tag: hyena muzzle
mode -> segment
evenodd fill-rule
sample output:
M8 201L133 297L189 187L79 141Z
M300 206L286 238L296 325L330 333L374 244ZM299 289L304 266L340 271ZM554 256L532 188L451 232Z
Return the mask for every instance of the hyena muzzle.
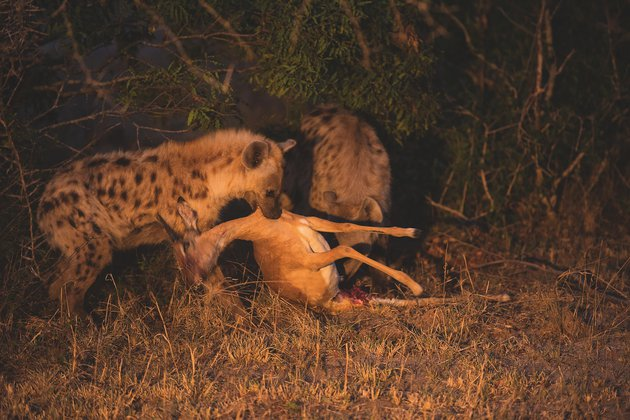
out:
M292 201L293 210L299 213L320 215L323 213L343 220L381 225L385 221L390 209L390 195L391 173L388 154L373 128L366 122L351 112L333 105L322 105L301 119L301 130L303 138L293 152L288 156L283 189ZM361 232L335 234L340 244L352 246L366 255L374 247L377 235ZM361 264L357 261L349 260L344 265L346 277L352 277ZM386 241L379 239L379 246L386 247Z
M134 248L142 244L154 244L168 239L165 231L157 221L158 213L175 229L184 230L176 212L176 200L181 195L199 210L199 222L201 229L209 228L217 219L221 208L232 199L245 198L253 208L259 207L267 218L277 218L282 213L278 197L281 189L283 166L283 153L295 144L293 140L277 143L250 131L229 129L215 132L186 143L168 142L149 150L100 154L74 162L54 176L45 188L38 210L38 223L51 246L61 251L62 258L49 282L49 297L60 299L65 289L65 301L71 313L84 315L84 295L103 268L111 262L113 250Z

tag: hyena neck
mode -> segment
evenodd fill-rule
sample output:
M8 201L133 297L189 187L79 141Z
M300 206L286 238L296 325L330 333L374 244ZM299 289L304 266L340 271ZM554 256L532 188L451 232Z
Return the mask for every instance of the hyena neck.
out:
M215 182L210 181L207 185L210 193L208 198L200 201L193 199L189 200L191 204L199 213L199 226L204 230L214 226L218 221L221 212L231 201L244 198L247 191L244 178L237 173L228 178L229 171L225 172L220 181L215 180Z

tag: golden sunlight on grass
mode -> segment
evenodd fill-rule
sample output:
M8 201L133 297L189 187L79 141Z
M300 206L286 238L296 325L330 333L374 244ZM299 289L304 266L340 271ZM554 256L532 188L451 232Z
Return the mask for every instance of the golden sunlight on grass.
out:
M151 284L129 274L116 281L116 286L98 306L100 325L68 319L58 312L51 316L27 316L20 310L2 323L0 386L0 411L6 416L194 417L199 416L307 416L414 417L428 415L569 417L580 416L613 417L628 408L628 305L593 289L568 289L554 282L547 273L510 268L461 272L462 286L510 292L514 300L505 304L473 299L454 305L402 309L381 307L331 317L289 304L263 290L258 290L245 319L236 319L213 301L183 288L179 282L172 283L172 261L158 257L142 265L143 276L157 280ZM426 274L424 283L434 290L443 288L441 280ZM615 287L623 289L624 285L616 280Z

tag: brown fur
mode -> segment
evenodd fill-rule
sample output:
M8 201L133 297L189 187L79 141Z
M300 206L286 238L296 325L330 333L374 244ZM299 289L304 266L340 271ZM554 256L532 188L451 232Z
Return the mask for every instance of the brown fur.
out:
M288 159L284 187L292 202L283 206L305 214L313 214L312 210L350 221L367 222L376 225L380 225L387 220L391 204L390 192L391 174L388 154L374 130L369 124L350 112L333 105L322 105L302 119L301 128L304 139L291 154L292 159ZM365 232L351 232L336 234L339 244L351 246L362 245L362 251L367 254L377 237L373 234ZM349 261L344 264L346 275L352 276L361 264L357 261Z
M338 246L332 250L319 232L352 232L356 231L378 233L404 237L415 237L418 230L411 228L398 228L368 227L345 223L337 223L313 217L304 217L285 210L278 219L266 219L259 210L248 216L223 223L203 233L198 231L196 213L183 199L178 202L178 211L186 226L186 232L181 238L173 237L175 255L186 277L194 283L199 283L216 266L218 257L228 244L237 239L253 241L254 255L262 271L265 284L285 298L334 312L349 309L359 303L340 295L338 285L340 278L333 263L340 258L352 258L382 271L410 288L415 296L422 293L422 287L404 273L390 268L361 254L347 246ZM163 223L166 230L170 230L168 223Z
M85 293L98 274L111 260L113 250L133 248L141 244L159 243L168 238L156 220L158 213L177 230L182 230L182 225L172 204L177 197L183 196L199 210L199 225L205 229L215 222L222 207L231 199L244 197L254 206L260 206L267 217L278 217L280 213L278 197L282 176L283 150L293 146L288 142L278 145L264 137L245 130L222 130L186 143L167 142L154 149L132 152L115 152L97 155L77 161L54 176L44 191L38 211L38 221L50 244L61 251L63 258L49 287L50 298L59 298L64 287L69 312L82 315Z

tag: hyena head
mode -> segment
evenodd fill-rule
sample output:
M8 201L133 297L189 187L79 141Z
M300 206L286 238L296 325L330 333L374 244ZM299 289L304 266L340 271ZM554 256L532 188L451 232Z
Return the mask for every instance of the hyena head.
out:
M184 279L191 285L197 285L207 278L210 270L215 266L219 256L217 251L215 256L209 253L215 248L207 248L202 252L198 239L201 233L198 227L198 213L180 196L177 205L177 211L184 224L184 231L183 235L178 234L158 213L157 218L167 232L173 243L173 247L174 255L178 265L184 276Z
M244 197L252 208L259 207L266 218L276 219L280 217L282 211L279 197L281 192L283 171L283 154L296 144L295 140L291 139L281 143L257 140L250 143L244 150L242 154L242 162L246 172L246 185Z
M384 218L382 209L379 203L373 197L366 197L362 202L344 202L339 200L337 194L333 191L325 191L323 194L324 202L326 207L325 212L334 216L351 221L360 221L378 223L382 223Z

